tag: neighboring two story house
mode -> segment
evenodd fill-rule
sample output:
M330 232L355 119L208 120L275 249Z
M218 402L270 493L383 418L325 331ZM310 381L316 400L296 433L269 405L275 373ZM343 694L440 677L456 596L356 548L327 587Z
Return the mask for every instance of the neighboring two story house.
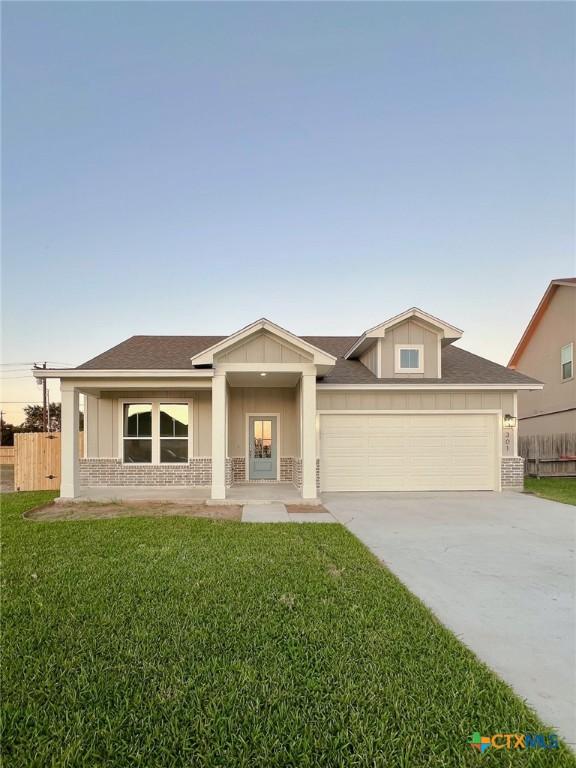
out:
M542 390L521 392L518 403L519 434L523 436L576 432L576 382L574 366L574 351L576 339L576 277L552 280L529 323L508 364L511 369L520 371L543 382L545 386Z
M232 483L289 483L300 490L301 498L314 501L322 491L382 491L491 490L523 486L523 460L518 457L515 423L518 391L540 389L540 382L453 346L463 331L414 307L357 336L297 336L263 318L229 336L135 336L74 369L33 371L36 378L60 378L62 398L62 498L90 496L90 490L133 486L204 487L211 499L225 499ZM78 458L79 393L85 394L85 457Z

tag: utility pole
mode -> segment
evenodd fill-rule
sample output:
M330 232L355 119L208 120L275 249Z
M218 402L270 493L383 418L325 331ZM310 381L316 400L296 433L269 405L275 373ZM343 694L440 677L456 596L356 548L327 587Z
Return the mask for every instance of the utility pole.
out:
M1 409L0 412L0 447L2 444L2 435L4 422L3 419L3 415L4 413Z
M46 378L42 378L43 402L43 410L42 415L43 433L47 432L47 425L48 421L47 416L47 382ZM42 368L46 369L47 365L44 361Z

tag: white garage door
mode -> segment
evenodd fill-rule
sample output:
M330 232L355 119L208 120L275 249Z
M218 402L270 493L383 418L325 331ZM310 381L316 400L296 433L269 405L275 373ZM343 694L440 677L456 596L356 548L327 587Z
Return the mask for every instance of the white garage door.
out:
M497 417L493 414L368 414L322 414L320 422L320 474L322 491L498 490L497 451Z

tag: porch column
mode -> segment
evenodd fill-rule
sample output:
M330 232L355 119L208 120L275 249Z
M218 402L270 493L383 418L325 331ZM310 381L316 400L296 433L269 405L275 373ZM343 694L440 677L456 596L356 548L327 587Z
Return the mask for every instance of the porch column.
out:
M302 395L301 406L302 462L302 497L306 499L313 499L317 498L316 481L316 374L303 374L301 382Z
M212 486L211 495L212 499L224 499L226 495L225 478L226 466L226 374L216 374L212 380Z
M77 389L62 387L61 396L61 470L60 497L70 499L79 496L79 393Z

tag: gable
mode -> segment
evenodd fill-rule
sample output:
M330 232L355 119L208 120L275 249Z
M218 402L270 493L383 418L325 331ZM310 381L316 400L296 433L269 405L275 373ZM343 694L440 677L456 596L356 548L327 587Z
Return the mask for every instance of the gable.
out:
M546 347L547 339L551 332L553 338L558 338L563 335L561 328L555 328L559 324L565 323L566 329L575 327L576 301L576 278L551 281L543 297L528 324L508 364L510 368L524 367L526 353L537 354L535 348Z
M463 335L461 330L413 306L413 308L395 316L364 332L344 356L349 359L357 358L373 345L375 339L382 339L393 330L411 323L429 330L445 343L450 343L458 339Z
M377 342L381 345L381 374L383 378L389 377L400 378L436 378L440 376L440 361L441 337L440 332L427 324L411 318L389 329L384 337ZM412 345L418 345L422 347L424 372L415 374L395 373L395 366L396 346L401 344Z
M234 365L230 358L224 357L231 353L236 362L248 365L268 361L274 364L313 363L317 368L317 373L321 375L335 364L336 358L324 351L266 319L261 318L191 358L192 366L211 365L217 360L221 363L227 362ZM248 344L245 351L237 349Z
M239 363L306 363L314 361L312 354L296 347L266 331L262 330L230 347L229 347L214 355L214 362Z

